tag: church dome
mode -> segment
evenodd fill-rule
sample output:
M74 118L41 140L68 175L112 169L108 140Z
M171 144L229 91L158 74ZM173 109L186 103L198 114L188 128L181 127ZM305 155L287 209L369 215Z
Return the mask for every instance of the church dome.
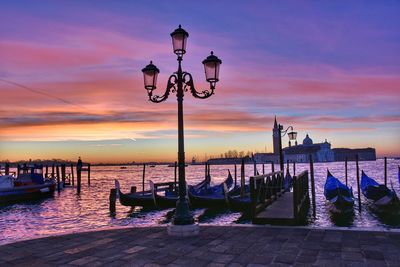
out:
M308 134L307 134L303 141L303 145L312 145L313 143L312 139L310 138Z

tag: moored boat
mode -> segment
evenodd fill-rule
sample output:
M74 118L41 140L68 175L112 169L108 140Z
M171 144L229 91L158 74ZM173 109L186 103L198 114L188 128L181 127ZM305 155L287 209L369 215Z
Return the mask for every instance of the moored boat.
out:
M364 196L368 199L372 201L375 205L380 206L387 206L393 203L398 201L397 195L396 194L394 190L390 190L388 187L383 184L380 184L373 179L367 176L364 171L362 171L361 184L361 190Z
M28 200L36 199L44 197L51 196L55 192L56 183L54 179L45 179L43 175L43 165L31 165L27 166L25 165L20 168L16 178L10 175L6 175L0 176L0 204L5 204Z
M115 186L117 194L117 198L119 199L121 205L126 206L136 207L137 206L142 207L148 209L152 209L156 208L156 206L154 196L152 191L151 190L136 192L126 193L126 194L121 192L120 188L120 184L118 180L115 180Z
M189 186L188 192L190 203L192 207L203 207L208 208L223 207L227 205L227 196L229 188L233 185L233 178L228 170L228 177L220 184L213 186L210 185L211 177L208 175L203 181L198 184L193 186Z
M229 208L233 211L246 213L247 212L251 212L251 206L250 187L245 181L245 166L243 158L241 164L240 185L235 185L233 189L228 192L228 200ZM255 167L256 173L258 176L258 172L256 169L256 165Z
M235 186L230 192L229 190L228 197L229 207L232 211L249 212L251 211L251 207L250 188L247 184L243 186Z
M176 203L179 198L179 190L177 184L174 182L154 183L150 180L150 186L155 202L156 207L161 209L168 208L172 208L176 207Z
M327 177L326 182L324 186L324 194L327 200L338 208L350 207L353 206L354 202L354 198L353 193L351 188L342 183L328 171L327 172Z

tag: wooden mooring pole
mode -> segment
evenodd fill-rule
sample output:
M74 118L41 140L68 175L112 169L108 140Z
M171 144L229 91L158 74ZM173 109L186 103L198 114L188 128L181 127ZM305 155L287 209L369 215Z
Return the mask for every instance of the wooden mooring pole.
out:
M234 164L234 185L236 188L237 184L237 166L238 165Z
M74 172L73 165L72 162L70 168L71 166L71 172L72 182L72 186L74 186Z
M116 198L117 200L116 193L116 189L114 188L110 190L109 201L109 207L110 215L113 216L116 214Z
M48 178L48 165L46 165L45 172L45 178Z
M57 182L57 189L58 193L59 193L61 189L60 174L58 165L57 164L56 170L57 174L56 172Z
M82 166L82 162L80 158L79 159L76 167L77 175L77 194L80 194L81 190L81 178Z
M177 163L175 160L174 167L174 184L176 190L177 176Z
M52 170L51 175L53 179L55 176L55 166L53 162L52 166Z
M386 187L387 185L387 157L385 157L384 160L384 183Z
M265 164L263 162L262 166L263 176L265 173Z
M296 163L297 162L293 161L293 176L297 175L296 174Z
M243 197L244 197L244 193L245 181L245 162L243 158L242 157L241 168L241 177L240 196Z
M345 183L347 187L348 184L348 160L346 156L345 161Z
M9 164L7 161L5 164L5 175L9 175Z
M61 174L63 185L63 187L65 187L66 179L66 168L65 164L62 164L61 167Z
M257 174L257 164L255 160L254 161L254 176L258 175Z
M274 163L275 162L271 161L271 172L274 172L275 171L274 167Z
M145 180L145 174L146 164L143 164L142 180L142 194L144 195Z
M312 198L313 212L313 216L316 217L316 208L315 191L315 186L314 173L313 160L312 155L309 156L310 164L310 172L311 188Z
M205 164L205 179L207 179L208 163L206 161Z
M357 174L356 172L357 182L357 186L358 200L359 210L361 213L361 200L360 187L360 183L359 166L359 157L357 153L356 156L356 170Z
M87 167L88 177L88 186L90 186L90 177L91 173L90 175L91 169L91 165L89 162Z

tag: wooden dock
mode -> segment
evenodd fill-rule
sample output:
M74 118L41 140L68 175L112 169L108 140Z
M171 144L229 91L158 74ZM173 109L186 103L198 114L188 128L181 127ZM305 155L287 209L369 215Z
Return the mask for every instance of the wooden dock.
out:
M285 192L283 186L283 173L281 172L270 173L270 174L251 177L251 194L253 210L252 217L252 222L255 224L268 224L291 225L297 225L305 221L309 206L309 201L308 170L293 178L293 192Z
M286 192L283 196L279 198L274 202L259 213L253 218L253 223L258 224L282 224L287 225L292 224L295 220L294 216L293 201L293 192Z

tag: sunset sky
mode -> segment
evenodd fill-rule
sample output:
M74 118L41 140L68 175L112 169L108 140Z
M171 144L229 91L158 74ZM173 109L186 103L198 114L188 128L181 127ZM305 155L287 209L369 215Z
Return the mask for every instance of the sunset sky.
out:
M143 83L142 68L152 60L161 71L155 93L163 94L167 79L177 68L176 57L173 53L170 34L180 23L189 33L187 51L183 60L183 69L192 73L197 89L207 88L202 62L212 50L223 61L215 94L207 100L195 99L187 93L184 100L185 144L187 161L194 155L201 161L207 155L217 155L228 150L272 152L272 129L274 116L285 126L293 125L298 134L299 143L308 133L315 143L327 140L335 147L376 147L378 156L400 156L400 1L383 1L1 1L0 14L0 160L46 159L55 158L76 160L78 156L89 162L150 161L175 160L177 155L177 102L174 94L165 102L158 104L149 102ZM285 136L283 144L288 144Z

